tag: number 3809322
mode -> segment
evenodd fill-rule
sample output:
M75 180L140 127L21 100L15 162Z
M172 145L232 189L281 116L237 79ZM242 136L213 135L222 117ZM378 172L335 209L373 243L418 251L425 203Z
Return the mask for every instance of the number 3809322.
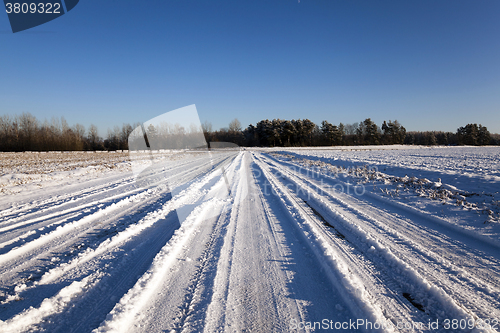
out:
M34 13L45 14L60 14L61 7L60 3L6 3L6 12L9 14L13 13L18 14L25 14L29 13L34 14Z

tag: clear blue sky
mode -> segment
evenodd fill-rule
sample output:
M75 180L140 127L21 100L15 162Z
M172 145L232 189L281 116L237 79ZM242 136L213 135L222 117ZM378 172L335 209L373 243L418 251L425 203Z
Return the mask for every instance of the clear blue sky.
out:
M6 14L0 14L0 115L29 112L40 119L64 116L69 124L97 125L104 136L108 127L147 120L165 112L195 103L202 121L209 120L216 129L224 126L237 117L244 127L265 118L299 119L308 118L318 124L322 121L353 123L370 117L380 126L383 120L397 119L409 130L435 130L454 131L459 127L471 122L484 124L492 133L500 133L500 0L407 1L261 0L194 1L190 0L82 0L72 11L58 19L24 32L12 34Z

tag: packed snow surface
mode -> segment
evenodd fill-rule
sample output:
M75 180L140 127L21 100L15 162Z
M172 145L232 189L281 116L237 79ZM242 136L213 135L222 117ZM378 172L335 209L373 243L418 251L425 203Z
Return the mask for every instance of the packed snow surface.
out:
M128 153L0 153L0 332L316 332L320 331L371 332L500 332L500 195L500 149L482 147L443 147L439 148L388 146L293 149L250 149L239 151L167 152L151 164L147 153L130 157ZM132 172L132 165L143 161L145 170L139 177Z

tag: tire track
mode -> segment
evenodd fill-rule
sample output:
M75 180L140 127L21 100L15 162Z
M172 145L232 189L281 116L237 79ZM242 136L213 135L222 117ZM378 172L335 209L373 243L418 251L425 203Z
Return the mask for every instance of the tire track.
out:
M427 322L427 318L421 314L412 311L413 306L402 296L391 277L384 273L385 267L380 268L353 245L357 242L354 237L350 239L350 233L343 232L345 239L339 238L336 232L325 226L321 219L311 208L309 201L305 201L297 194L301 191L294 191L281 180L274 176L261 155L257 155L256 159L260 168L287 209L295 219L299 218L298 225L312 243L314 252L321 262L325 264L325 269L331 272L330 279L335 286L335 281L341 281L340 285L336 284L347 303L351 303L351 309L357 318L367 318L373 322L384 323L391 330L396 329L397 323L410 322ZM285 177L281 168L281 177ZM314 237L310 240L311 233Z
M152 211L139 221L133 223L127 228L113 237L103 240L95 250L87 249L70 262L64 263L49 271L38 281L34 281L30 287L25 286L21 291L22 297L27 296L31 293L35 299L39 299L41 307L50 298L46 293L37 290L45 286L51 286L49 292L53 292L52 286L63 285L82 279L87 279L94 274L99 271L99 278L94 279L92 287L86 288L85 294L76 298L63 307L57 307L57 310L31 319L30 327L41 325L52 332L62 331L66 333L67 327L62 323L70 321L73 330L83 327L87 330L96 327L116 304L116 297L125 293L137 282L137 274L142 275L150 265L154 257L169 240L178 226L171 230L171 224L163 217L175 215L175 209L200 199L200 195L213 188L217 172L212 172L201 179L193 179L187 183L187 188L172 199L167 201L159 210ZM31 296L28 302L20 302L32 305L37 302ZM115 301L103 296L103 289ZM7 327L15 326L14 322L7 320ZM12 318L22 318L18 316L31 310L25 310ZM88 325L97 318L101 318L94 323L94 327ZM75 318L75 312L83 314ZM17 301L15 308L19 308ZM145 207L151 207L148 203Z
M343 193L329 191L327 187L330 183L325 184L323 176L313 172L308 175L288 169L297 179L290 179L295 185L303 187L305 192L310 193L320 207L325 210L327 214L340 217L339 221L344 220L344 225L352 224L356 221L370 237L370 242L375 241L380 247L390 249L391 253L412 268L410 269L436 287L434 298L438 304L445 302L445 306L452 302L464 312L460 317L464 318L471 317L476 319L500 316L499 287L500 275L498 271L499 261L490 255L477 251L458 241L422 225L422 216L412 214L411 210L398 209L391 205L392 211L387 208L382 209L368 200L373 196L349 196ZM429 301L430 296L414 290L412 297L418 296L417 302L424 304ZM459 266L474 267L475 274L469 274ZM317 197L317 193L322 193L322 198ZM319 179L317 181L311 175ZM442 312L441 307L437 309Z
M454 281L450 281L450 272L442 267L443 258L437 258L433 260L423 261L419 258L419 250L411 248L407 251L406 246L415 242L401 242L400 234L396 233L398 241L390 242L391 234L387 218L390 217L401 225L402 221L400 217L377 215L373 218L373 212L378 212L379 208L375 206L355 208L344 201L348 200L354 201L359 200L351 195L340 193L335 194L318 187L325 186L321 180L314 182L311 176L311 170L305 170L306 175L285 167L275 159L263 157L275 173L279 171L284 185L295 188L302 198L323 215L332 224L355 243L363 255L374 263L380 271L397 269L390 279L397 282L395 286L398 296L402 295L407 301L418 309L423 303L425 312L431 316L432 320L437 319L441 320L457 318L462 319L472 318L476 320L490 316L495 316L497 300L491 298L484 302L475 290L469 291L458 286ZM443 285L454 288L456 293L464 293L458 297L454 292L446 293ZM474 307L470 307L471 302L478 304ZM341 196L346 200L340 200L335 196ZM417 267L422 269L417 272ZM379 228L373 228L374 224Z

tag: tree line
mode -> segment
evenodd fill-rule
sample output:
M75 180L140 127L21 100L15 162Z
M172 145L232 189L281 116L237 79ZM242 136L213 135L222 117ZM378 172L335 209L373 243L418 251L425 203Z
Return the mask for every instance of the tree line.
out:
M128 149L128 137L134 127L129 124L124 124L121 128L115 125L114 129L108 129L108 134L106 139L99 136L97 126L92 124L87 130L82 124L70 126L64 118L52 118L51 121L46 121L41 122L29 113L25 113L19 116L12 117L5 115L0 117L0 151L10 151L14 152L25 151L79 151L86 150L90 151L101 150L113 150Z
M500 135L489 133L486 127L479 124L471 124L458 128L456 132L427 131L423 132L408 131L396 120L385 121L379 126L369 118L358 123L348 124L333 124L325 120L318 125L308 119L288 120L277 119L269 120L262 120L243 129L237 118L230 122L228 127L213 131L211 123L206 122L201 126L207 142L233 142L240 146L273 147L355 145L385 145L389 144L428 145L500 145ZM92 125L87 129L81 124L70 126L63 117L41 122L28 112L18 116L0 116L0 151L33 151L128 150L128 137L140 124L124 124L108 130L106 138L99 137L97 126ZM155 135L161 134L160 129L148 129L146 131L153 140ZM175 128L168 133L177 133L180 129Z
M345 145L384 144L403 144L406 130L397 120L382 123L382 127L379 127L369 118L360 123L335 125L325 120L319 126L308 119L288 120L275 119L259 121L256 125L251 124L243 131L237 118L231 122L229 128L223 128L217 131L212 131L210 123L202 125L207 141L230 141L242 146L257 146L264 147L287 146L322 146Z
M433 132L408 132L404 140L404 144L431 145L500 145L500 135L496 134L490 134L485 126L474 124L468 124L468 125L458 128L456 133L450 132L435 131Z
M234 142L241 146L275 147L280 146L284 147L303 146L368 145L412 144L419 145L500 145L500 134L490 134L485 126L475 124L471 124L458 128L456 133L436 131L414 132L416 131L407 132L404 126L396 120L385 121L379 126L369 118L358 123L348 124L333 124L324 119L319 126L308 119L288 120L275 119L271 120L263 120L242 130L239 121L236 119L231 122L229 128L224 128L218 131L211 131L211 124L204 124L203 128L208 141L229 141Z

